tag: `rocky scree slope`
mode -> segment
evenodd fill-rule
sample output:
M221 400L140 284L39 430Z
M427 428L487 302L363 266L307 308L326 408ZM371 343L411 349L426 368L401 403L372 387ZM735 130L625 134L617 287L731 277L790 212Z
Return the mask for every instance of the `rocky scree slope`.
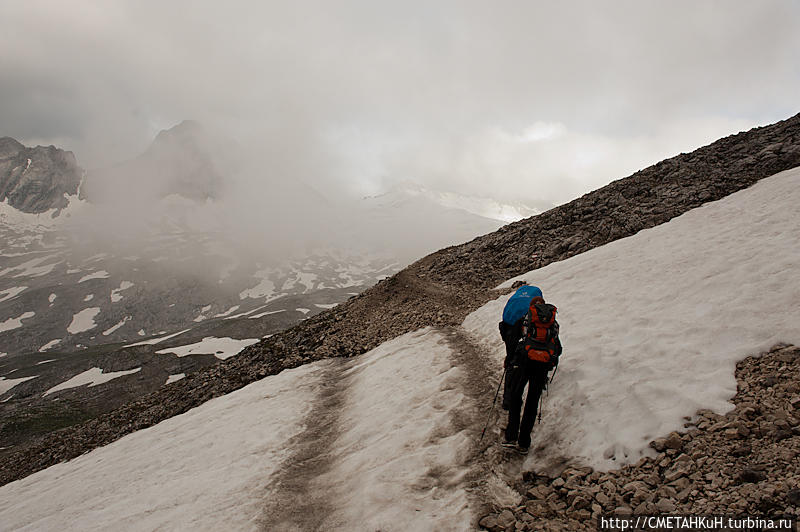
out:
M656 225L711 200L715 200L752 184L761 178L800 165L800 114L790 119L723 139L706 147L664 161L546 213L510 225L464 245L447 248L429 256L335 308L243 350L238 356L199 372L99 418L33 440L25 447L0 455L0 485L18 479L186 411L214 397L228 393L266 376L322 358L359 355L396 336L430 325L460 325L467 314L498 294L488 288L503 280Z
M601 514L622 517L667 514L676 515L783 516L800 517L800 426L800 347L779 345L769 351L738 362L736 372L738 391L732 401L736 408L722 416L703 409L685 423L685 431L675 432L651 442L656 457L644 457L638 463L604 473L581 467L568 467L554 478L528 471L523 491L527 494L517 507L499 509L481 518L480 526L494 532L505 530L595 530Z
M41 213L51 209L64 209L69 202L63 195L76 195L84 172L78 165L73 153L61 150L53 146L29 148L10 137L1 137L0 142L0 202L7 200L12 207L27 213Z

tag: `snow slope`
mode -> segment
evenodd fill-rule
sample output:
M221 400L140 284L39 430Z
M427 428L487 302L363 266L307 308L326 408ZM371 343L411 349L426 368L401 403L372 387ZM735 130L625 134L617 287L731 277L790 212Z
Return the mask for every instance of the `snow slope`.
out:
M5 529L52 530L157 530L251 530L270 529L278 510L264 512L283 484L272 479L293 453L290 444L321 418L311 407L326 404L327 385L337 385L346 393L341 435L333 442L309 442L336 464L324 475L309 473L309 489L343 505L325 518L324 530L393 529L407 522L416 530L463 530L469 523L465 494L458 483L465 459L466 435L450 431L449 409L464 399L455 384L461 370L450 363L450 352L437 332L424 330L395 339L356 359L321 361L272 376L92 452L0 488L0 521ZM432 483L433 474L442 478Z
M722 413L734 407L728 400L736 393L735 362L780 342L800 344L800 168L767 178L750 188L687 213L667 223L518 277L541 287L547 300L558 307L564 355L545 406L542 424L536 428L532 446L547 446L528 461L556 459L558 454L576 457L596 468L608 468L640 458L650 440L682 427L682 418L703 407ZM500 362L505 354L496 329L507 295L479 309L465 320L464 326L482 340Z
M464 530L472 518L465 477L472 462L469 451L480 426L464 428L452 416L470 405L481 425L490 402L475 406L466 399L467 372L438 331L425 329L399 337L359 357L323 361L280 373L70 461L0 487L0 522L10 529L187 529ZM797 244L800 222L800 168L771 177L746 190L690 212L663 225L522 276L543 288L546 298L559 306L565 354L534 435L534 450L525 465L540 471L560 455L603 469L631 461L646 452L649 439L666 434L702 406L725 412L735 391L734 361L781 341L800 344L800 250ZM507 295L489 303L466 318L464 326L500 366L502 348L496 328Z

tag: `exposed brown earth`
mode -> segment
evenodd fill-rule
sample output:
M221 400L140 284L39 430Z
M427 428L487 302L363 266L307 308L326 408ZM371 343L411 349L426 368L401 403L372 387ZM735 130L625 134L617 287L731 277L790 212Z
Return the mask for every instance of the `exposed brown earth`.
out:
M177 382L99 418L42 437L13 452L0 455L0 484L8 483L186 411L214 397L229 393L261 378L318 359L359 355L396 336L427 326L459 325L467 314L498 294L488 288L505 279L568 257L666 221L706 202L716 200L777 172L800 165L800 114L788 120L722 139L706 147L674 157L536 217L511 224L490 235L434 253L343 304L244 350L237 356Z
M567 468L557 477L538 476L533 472L527 472L524 501L516 507L500 509L483 517L480 522L482 527L491 531L566 530L596 530L600 515L621 517L662 515L723 516L752 516L800 518L800 376L800 347L778 345L766 353L750 357L737 364L738 391L732 401L736 408L722 416L703 409L685 424L686 431L672 433L650 443L656 456L642 458L638 463L604 473L576 465Z

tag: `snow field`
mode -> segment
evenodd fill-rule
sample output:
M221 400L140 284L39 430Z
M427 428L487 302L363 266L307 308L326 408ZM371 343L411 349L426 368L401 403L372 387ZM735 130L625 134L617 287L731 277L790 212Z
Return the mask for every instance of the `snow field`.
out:
M451 411L466 400L458 387L463 374L461 369L452 367L450 349L441 335L430 329L423 329L385 343L357 359L352 368L345 372L349 393L340 422L344 432L334 442L334 467L315 481L313 491L335 489L332 499L339 507L322 525L321 529L364 530L467 530L471 517L461 481L467 470L466 460L471 445L465 431L458 432L451 425Z
M268 311L256 314L249 316L249 319L256 319L264 317L264 316L285 312L285 308L280 310L272 311Z
M4 290L0 290L0 302L4 302L4 301L12 299L18 295L22 292L27 289L27 286L22 286L18 287L14 287Z
M142 345L154 345L161 342L166 340L180 335L190 330L191 329L186 329L178 332L163 336L159 337L152 338L148 340L142 341L135 343L125 345L124 348L137 346ZM143 329L138 332L139 335L144 335L145 333Z
M0 377L0 395L4 394L20 383L36 378L38 376L30 376L14 379L8 379L4 377Z
M199 342L181 346L172 347L157 351L155 353L162 354L171 353L181 357L193 354L213 354L218 358L223 360L231 357L237 354L246 347L259 341L261 339L246 339L240 340L227 337L222 338L212 337L205 337Z
M39 352L43 352L55 346L61 342L61 339L55 339L48 342L39 348Z
M169 375L167 380L165 383L165 385L182 379L185 378L185 373L179 373L181 374L177 374Z
M94 367L86 371L75 376L70 379L47 390L42 397L45 397L55 392L85 385L91 387L99 385L119 377L135 373L141 370L141 367L130 370L104 373L101 368Z
M227 530L255 530L269 528L271 515L263 511L273 489L281 489L274 476L294 456L290 442L304 434L317 417L312 409L337 364L348 364L336 385L344 389L346 398L336 422L342 427L334 441L313 441L309 443L328 455L332 469L313 475L309 489L315 494L323 494L334 509L322 525L323 529L352 530L462 530L469 527L470 514L462 484L469 446L467 435L451 427L451 411L466 399L458 389L463 370L451 367L451 353L442 336L428 328L396 339L350 361L328 360L310 364L269 377L147 429L129 435L109 445L0 488L0 521L11 529L106 530L110 528L138 530L168 529Z
M689 212L665 224L515 278L500 286L508 286L518 278L542 288L546 300L558 306L564 350L561 364L545 403L542 423L534 428L533 449L544 445L526 460L539 466L562 455L574 457L598 469L609 469L649 453L648 441L682 427L683 416L691 416L701 407L723 413L733 408L729 400L736 392L735 365L738 360L766 349L779 342L800 344L800 248L797 244L800 224L800 168L766 178L752 187ZM463 326L475 335L496 355L499 373L505 352L496 327L508 296L504 296L468 315Z
M28 311L15 318L10 318L0 323L0 332L3 332L19 328L23 326L22 321L23 320L33 317L35 313L31 311Z
M122 281L117 289L113 289L110 295L110 298L113 304L114 303L121 301L123 297L121 294L121 292L130 288L134 286L134 283L127 281Z
M131 318L131 316L125 316L122 320L110 328L106 330L101 333L105 336L107 336L111 334L126 324Z
M45 275L51 272L55 267L63 262L62 260L42 265L44 263L50 260L58 257L55 255L47 255L35 258L25 262L17 266L10 267L0 270L0 278L12 272L18 272L11 278L30 277L37 277Z
M87 274L80 278L81 279L77 282L80 283L90 280L97 279L102 279L107 278L111 275L107 271L103 270L99 270L101 271L94 272L90 274Z
M67 328L67 331L71 334L76 334L90 330L97 326L94 320L99 314L101 309L98 307L90 307L92 308L87 308L79 312L73 316L73 320Z
M6 529L53 530L258 530L257 520L264 504L264 489L271 476L290 452L285 443L303 430L303 422L310 408L309 400L329 361L292 369L267 378L151 427L131 434L113 443L0 488L0 521Z

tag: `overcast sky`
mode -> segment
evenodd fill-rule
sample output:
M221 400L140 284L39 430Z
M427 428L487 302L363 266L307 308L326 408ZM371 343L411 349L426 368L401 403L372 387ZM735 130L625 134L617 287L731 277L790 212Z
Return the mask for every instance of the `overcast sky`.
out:
M55 144L74 151L82 167L95 169L141 153L159 130L192 118L244 145L264 180L303 178L323 190L344 189L359 195L380 192L396 181L412 180L437 188L493 197L565 201L662 159L732 133L792 116L800 111L800 1L650 1L600 2L374 1L271 2L4 0L0 5L0 135L10 135L28 144Z

